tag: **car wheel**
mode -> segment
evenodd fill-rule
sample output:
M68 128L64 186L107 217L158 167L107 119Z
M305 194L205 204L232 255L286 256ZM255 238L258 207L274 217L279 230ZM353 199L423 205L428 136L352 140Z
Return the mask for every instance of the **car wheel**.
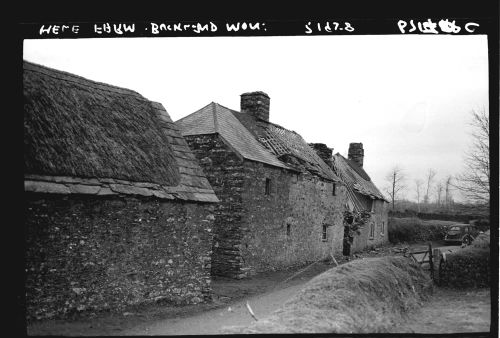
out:
M463 238L462 243L466 245L470 245L471 241L469 237L467 236Z

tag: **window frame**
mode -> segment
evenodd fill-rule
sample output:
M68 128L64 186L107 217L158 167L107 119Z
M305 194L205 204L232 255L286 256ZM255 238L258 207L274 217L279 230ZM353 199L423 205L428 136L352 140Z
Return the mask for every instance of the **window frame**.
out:
M271 180L270 178L266 178L265 181L265 194L266 196L270 196L271 194Z

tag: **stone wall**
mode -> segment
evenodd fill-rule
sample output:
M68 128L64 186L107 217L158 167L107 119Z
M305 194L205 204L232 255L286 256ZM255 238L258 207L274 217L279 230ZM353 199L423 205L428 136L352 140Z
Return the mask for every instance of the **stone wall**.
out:
M26 193L26 293L27 317L31 319L65 317L78 312L119 311L130 305L159 301L177 304L194 304L210 299L210 262L213 219L213 204L190 203L160 200L151 198L66 196Z
M279 269L314 261L326 257L331 253L341 252L343 236L342 217L343 206L346 201L345 188L337 183L336 196L332 195L332 183L324 182L307 174L301 174L261 163L242 159L217 135L198 135L185 137L191 149L199 161L207 178L221 202L216 206L212 263L212 275L239 278L243 278L258 272ZM327 241L322 240L323 223L327 224ZM266 178L270 179L269 195L266 195ZM287 224L290 224L290 232L287 236Z
M215 193L221 202L216 204L215 215L212 266L212 275L234 277L239 277L244 264L240 252L241 232L240 228L243 211L242 201L243 181L245 176L243 166L243 160L236 155L229 146L227 146L221 137L213 134L209 135L185 136L188 145L199 161L201 166Z
M244 166L246 177L242 196L245 213L242 230L244 234L241 244L241 252L245 264L244 273L251 274L262 271L281 269L296 265L300 265L326 257L330 254L341 252L343 236L342 215L343 206L346 200L344 187L337 185L335 197L332 193L332 183L323 181L306 174L300 174L254 162L246 161ZM323 224L326 224L327 240L322 240ZM266 179L270 179L270 193L266 195Z
M360 235L356 235L354 238L353 244L351 248L351 253L354 253L370 247L377 246L388 242L388 203L381 200L374 200L374 211L369 221L362 229ZM370 228L372 224L375 226L373 239L370 235ZM364 196L365 201L362 201L363 204L368 204L370 199L368 197Z

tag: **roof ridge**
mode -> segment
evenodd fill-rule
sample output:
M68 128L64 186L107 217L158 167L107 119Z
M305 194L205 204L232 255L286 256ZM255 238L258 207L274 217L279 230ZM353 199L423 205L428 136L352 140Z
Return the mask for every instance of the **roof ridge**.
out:
M235 112L239 113L241 113L233 109L227 107L221 104L215 102L215 104L223 108L228 110L233 113Z
M300 134L293 130L288 129L276 123L268 121L262 119L258 119L263 122L274 126L285 130L291 132L300 136Z
M137 92L128 88L112 85L107 83L101 82L94 80L78 75L65 71L53 68L35 63L29 61L23 60L23 70L25 70L39 73L52 78L59 80L77 84L88 87L94 89L98 86L100 90L123 94L128 94L134 96L139 99L146 102L151 101Z

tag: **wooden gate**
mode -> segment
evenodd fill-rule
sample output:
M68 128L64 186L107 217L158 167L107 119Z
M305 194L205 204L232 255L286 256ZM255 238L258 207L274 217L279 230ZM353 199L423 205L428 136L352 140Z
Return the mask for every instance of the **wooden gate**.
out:
M431 243L429 243L427 249L423 250L408 250L402 254L406 257L411 257L415 262L421 264L419 265L423 265L427 263L429 264L429 269L431 278L434 280L434 257Z

